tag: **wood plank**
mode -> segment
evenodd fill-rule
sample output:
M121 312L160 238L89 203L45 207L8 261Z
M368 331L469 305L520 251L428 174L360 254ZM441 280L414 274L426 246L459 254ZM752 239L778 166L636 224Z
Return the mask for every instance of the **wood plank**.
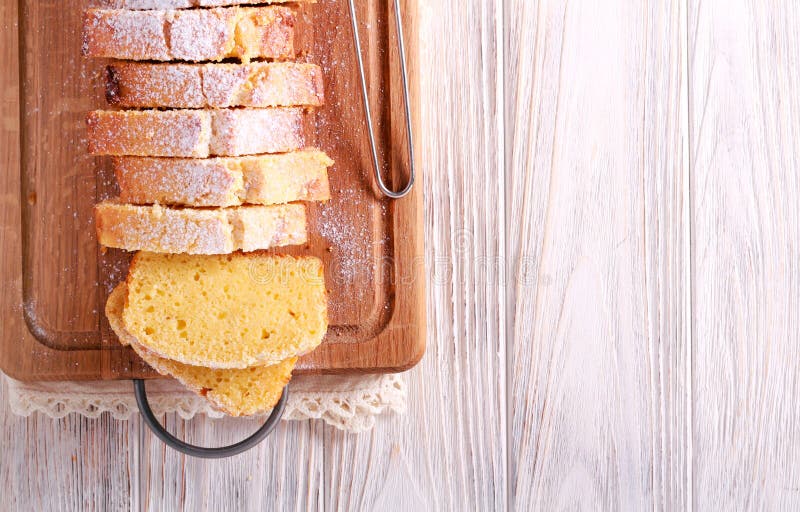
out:
M800 508L798 461L800 454L800 377L797 350L800 340L800 196L800 141L800 6L793 2L689 1L691 85L690 94L694 300L694 509L791 510Z
M142 507L147 510L319 510L323 495L323 423L306 421L302 422L282 422L268 440L251 450L232 458L220 460L204 460L187 457L167 448L142 425L140 431L139 452L132 457L132 464L142 469L134 495L138 495ZM173 415L167 415L165 426L180 437L194 443L207 446L231 444L244 438L261 424L258 420L194 418L187 422Z
M409 410L406 415L381 419L373 431L356 436L325 428L325 510L502 510L506 507L505 388L505 339L501 284L503 254L503 179L502 122L501 1L475 0L467 9L461 1L421 2L419 12L422 47L419 66L422 130L417 139L426 170L425 194L429 337L428 350L420 365L409 373Z
M511 0L505 3L507 186L509 353L509 481L512 506L517 510L578 509L638 510L687 508L685 346L681 255L686 241L681 228L684 129L681 120L683 2L584 2Z
M0 381L0 497L6 510L77 510L96 511L133 509L134 495L130 486L131 479L139 469L128 460L130 451L137 441L137 433L144 426L138 421L120 422L107 415L97 419L90 419L72 414L61 419L53 419L40 415L24 418L12 415L7 402L5 385Z

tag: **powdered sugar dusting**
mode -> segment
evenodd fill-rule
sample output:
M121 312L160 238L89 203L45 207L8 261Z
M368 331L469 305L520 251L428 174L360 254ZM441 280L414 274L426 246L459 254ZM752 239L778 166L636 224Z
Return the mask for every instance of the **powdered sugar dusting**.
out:
M206 106L200 65L177 64L115 63L108 68L109 82L107 86L107 96L111 96L114 104L123 107L153 107L198 108Z
M90 56L132 60L153 60L218 61L228 58L271 58L275 59L291 57L294 52L294 11L287 7L241 7L236 6L191 10L119 10L91 9L86 12L84 23L84 53Z
M115 9L152 10L177 9L195 7L211 7L252 4L286 3L293 2L312 2L315 0L92 0L91 5L97 7Z
M98 155L127 155L148 156L203 157L208 156L211 127L211 116L208 112L180 110L176 111L145 110L147 111L94 111L89 114L87 122L87 130L90 152Z
M170 49L173 59L191 61L214 60L230 55L236 43L235 38L236 23L239 13L238 9L212 9L206 10L178 11L174 13L170 28Z
M188 8L196 5L196 0L91 0L90 4L92 7L110 9L129 9L136 10L171 9ZM240 2L231 2L235 4Z
M210 153L214 155L233 156L266 153L276 153L296 150L303 146L302 128L303 110L296 108L272 108L268 109L241 109L212 111L212 129L213 133L210 146Z
M98 204L96 211L99 242L104 246L124 249L177 254L225 254L242 249L246 251L303 243L306 238L305 208L301 205L249 206L213 209L167 208L159 205L147 206L137 206L108 201Z
M239 204L240 198L244 193L244 185L241 173L230 169L226 163L218 159L147 158L130 157L115 159L113 165L120 187L120 199L125 202L137 204L186 204L196 206L227 206Z
M254 65L242 65L216 64L202 66L200 72L203 82L203 91L207 106L219 107L236 106L243 104L238 101L238 97L243 93L249 77L253 71Z
M140 60L152 59L157 60L169 60L170 52L165 36L166 17L164 12L124 11L90 10L85 13L83 30L84 42L83 50L86 55L97 57L111 57L123 59Z
M288 153L259 155L243 157L225 157L201 159L132 157L118 157L113 160L113 166L120 188L120 199L124 202L136 204L154 204L201 206L231 206L245 203L258 204L280 204L298 201L314 201L327 200L330 194L326 168L332 163L322 151L311 149Z
M237 156L266 153L279 153L300 149L304 144L302 133L303 111L298 108L268 108L270 109L193 110L95 111L89 114L87 125L90 152L97 155L183 157L204 158L210 155Z
M121 107L218 108L241 106L259 107L292 106L320 106L324 100L320 68L315 64L287 62L261 62L246 64L181 64L120 62L109 65L107 75L107 96L112 103Z
M375 260L374 248L371 244L373 237L369 216L371 212L367 204L361 199L361 195L351 190L344 190L337 194L338 200L333 200L320 206L316 227L321 235L329 244L333 256L329 273L336 285L353 288L361 293L362 287L357 285L360 281L369 282L374 270Z

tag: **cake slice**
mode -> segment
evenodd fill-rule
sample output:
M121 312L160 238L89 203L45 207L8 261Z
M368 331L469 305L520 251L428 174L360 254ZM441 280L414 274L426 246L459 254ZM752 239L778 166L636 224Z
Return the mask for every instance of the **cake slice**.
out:
M317 0L92 0L90 3L92 7L98 8L115 9L150 10L177 9L182 9L196 7L213 7L237 5L258 4L301 3L315 3Z
M227 58L236 58L246 62L253 58L284 59L294 57L294 40L295 10L284 6L244 7L234 7L182 10L160 10L90 9L85 12L83 24L83 53L88 56L140 61L144 60L167 61L220 61Z
M271 206L245 206L216 209L169 208L158 205L144 206L124 204L114 201L105 201L95 205L95 219L98 241L103 246L134 251L138 250L167 253L206 254L227 254L237 250L249 251L305 243L307 239L305 206L298 204Z
M187 110L93 111L87 115L87 135L89 152L96 155L185 157L200 158L211 156L235 156L266 153L278 153L297 150L303 146L303 111L299 108L267 108L260 109Z
M177 64L118 62L106 67L106 98L110 104L122 107L219 108L239 106L260 107L285 106L318 106L324 103L322 73L318 65L307 63L281 62L261 62L246 64Z
M128 292L123 317L125 328L145 349L160 357L195 366L226 369L275 364L310 351L318 346L327 331L327 301L322 264L318 258L235 253L225 256L169 255L139 252L133 258L127 279Z
M289 381L297 358L292 357L274 365L237 369L219 370L187 365L157 356L141 345L125 328L123 317L127 288L126 283L120 283L109 296L105 310L110 326L124 345L130 345L141 358L162 375L168 375L175 378L189 389L210 401L214 407L231 416L245 416L265 413L271 410L279 400L284 388Z
M327 170L334 163L324 152L317 150L303 150L282 154L201 159L136 157L116 157L112 159L112 164L120 189L119 201L135 204L153 204L197 206L233 206L245 203L266 205L287 203L297 201L325 201L331 198Z

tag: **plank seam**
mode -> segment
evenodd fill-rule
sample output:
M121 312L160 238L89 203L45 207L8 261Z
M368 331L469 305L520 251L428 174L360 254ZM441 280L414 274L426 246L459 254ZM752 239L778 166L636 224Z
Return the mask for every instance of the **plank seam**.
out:
M682 65L681 96L680 107L683 114L683 131L686 141L683 145L682 156L683 169L682 176L683 182L682 187L683 197L682 206L683 242L682 246L683 272L683 304L685 351L684 357L686 366L685 375L686 438L686 511L692 512L693 508L693 376L693 277L692 252L693 244L691 224L692 217L691 172L691 116L692 108L689 90L691 67L689 60L689 0L683 0L680 5L684 10L684 14L681 32L683 42L681 52Z

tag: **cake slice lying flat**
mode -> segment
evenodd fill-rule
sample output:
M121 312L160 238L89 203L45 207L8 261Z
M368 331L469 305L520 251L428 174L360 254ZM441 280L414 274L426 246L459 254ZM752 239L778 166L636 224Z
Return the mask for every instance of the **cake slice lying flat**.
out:
M316 258L233 253L227 256L203 256L169 255L140 252L132 260L127 280L128 292L123 318L126 329L144 348L160 357L195 366L224 369L276 364L288 358L305 354L318 346L327 331L327 299L321 260Z
M295 13L292 8L280 6L261 7L231 7L183 10L158 10L90 9L85 12L83 26L83 53L88 56L130 60L183 61L197 62L204 61L220 61L227 58L238 58L246 62L253 58L284 59L294 57L294 37Z
M96 155L185 157L202 158L210 156L235 156L268 153L279 153L297 150L303 146L303 111L299 108L268 108L260 109L187 110L93 111L87 115L87 132L89 152Z
M115 9L149 10L158 9L182 9L194 7L213 7L237 5L258 4L299 3L315 3L316 0L92 0L90 3L92 7L100 8Z
M320 106L324 100L322 74L319 66L313 64L288 62L237 64L162 64L121 62L108 65L106 75L106 96L109 103L122 107L220 108L238 106L260 107L283 106Z
M135 204L154 204L200 206L233 206L245 203L270 205L301 201L324 201L330 199L330 192L327 169L334 162L319 150L304 150L283 154L201 159L135 157L114 157L112 164L120 189L120 201Z
M114 201L105 201L95 205L95 220L98 239L100 245L132 251L146 251L182 254L227 254L237 250L249 251L305 243L307 239L305 206L298 204L271 206L245 206L216 209L169 208L158 205L144 206L124 204Z
M108 298L105 311L111 327L123 344L130 345L142 359L161 374L172 376L188 388L211 402L214 407L232 416L244 416L265 413L272 409L280 398L284 388L289 381L297 358L292 357L274 365L239 369L217 370L184 364L160 357L145 348L126 329L123 318L127 288L127 284L123 283L116 287Z

